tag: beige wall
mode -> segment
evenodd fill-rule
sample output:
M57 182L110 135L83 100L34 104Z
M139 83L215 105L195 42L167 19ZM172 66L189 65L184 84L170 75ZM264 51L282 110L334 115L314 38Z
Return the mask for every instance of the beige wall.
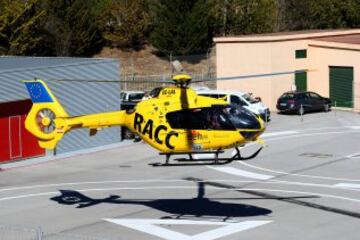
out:
M307 41L301 39L300 41L278 42L235 43L219 43L216 45L217 57L217 77L230 77L267 74L289 72L308 68L308 63L307 59L295 59L295 49L307 49ZM234 80L218 81L217 86L218 89L231 89L254 93L255 96L260 96L266 105L272 110L276 110L276 102L279 96L286 91L290 91L294 82L294 74L283 74L265 77L255 77L238 80Z
M217 78L280 73L304 69L309 69L307 79L308 89L319 93L324 96L329 96L329 66L350 66L354 67L354 109L360 112L360 78L358 74L360 71L360 45L352 44L333 43L308 39L301 35L301 38L291 37L275 39L274 36L267 40L267 37L241 38L223 38L215 39L216 44ZM256 96L260 96L266 105L272 110L276 111L276 102L279 96L286 91L290 91L294 82L294 73L290 74L277 75L262 77L254 77L236 80L225 80L217 82L217 89L240 90L246 92L251 92ZM295 59L295 50L299 49L307 49L307 58L303 59Z
M359 76L360 70L360 47L356 46L352 46L341 44L327 43L323 43L322 42L320 46L318 41L309 41L309 51L311 54L311 58L309 58L309 62L313 69L313 70L308 73L308 83L309 89L313 90L325 96L329 96L329 66L352 67L354 68L354 110L359 112L360 108L360 80Z

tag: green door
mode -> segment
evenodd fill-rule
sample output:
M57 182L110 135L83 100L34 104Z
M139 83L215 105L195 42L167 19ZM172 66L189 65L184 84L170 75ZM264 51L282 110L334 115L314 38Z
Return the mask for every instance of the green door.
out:
M330 92L330 97L333 106L344 107L349 108L353 108L353 67L337 67L329 66Z
M307 72L296 72L295 75L295 81L296 89L299 91L307 91Z

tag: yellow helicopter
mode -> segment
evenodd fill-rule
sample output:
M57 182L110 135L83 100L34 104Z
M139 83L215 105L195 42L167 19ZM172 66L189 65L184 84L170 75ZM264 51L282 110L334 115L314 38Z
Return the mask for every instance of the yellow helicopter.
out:
M88 128L91 136L103 128L114 126L125 126L140 137L147 143L159 151L161 155L166 155L165 165L169 164L170 155L187 154L193 161L192 154L214 153L212 164L225 164L235 160L245 160L255 157L263 147L247 158L241 156L239 148L247 143L255 141L261 142L259 137L265 129L264 123L260 118L244 108L236 105L230 105L224 100L201 96L198 96L194 90L188 87L191 77L187 74L179 74L172 77L175 85L156 89L152 94L151 98L139 102L134 109L92 114L80 116L69 116L43 80L24 81L32 101L33 105L26 119L25 124L26 129L34 135L42 148L53 149L66 133L73 129L82 128ZM235 148L237 154L230 158L219 158L219 154L230 148Z

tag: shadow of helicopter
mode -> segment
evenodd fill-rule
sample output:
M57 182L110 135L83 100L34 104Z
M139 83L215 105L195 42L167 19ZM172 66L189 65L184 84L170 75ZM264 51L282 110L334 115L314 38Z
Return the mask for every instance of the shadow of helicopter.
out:
M204 197L205 194L204 183L201 182L197 184L199 185L197 198L187 199L121 199L121 197L116 195L110 195L109 197L101 199L90 198L77 191L71 190L60 190L61 195L50 198L52 200L65 205L77 205L76 208L84 208L104 203L117 204L123 205L127 204L136 205L141 205L162 211L172 215L175 218L179 218L183 216L202 217L215 217L222 218L224 222L228 218L262 216L270 214L272 211L268 209L245 204L222 202L219 200L241 200L256 199L254 198L208 198Z

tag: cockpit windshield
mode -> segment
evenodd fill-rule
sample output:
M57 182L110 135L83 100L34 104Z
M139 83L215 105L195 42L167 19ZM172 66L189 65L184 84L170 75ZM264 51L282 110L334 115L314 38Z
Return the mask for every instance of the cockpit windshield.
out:
M258 129L262 128L258 120L254 114L245 108L237 105L230 105L225 108L228 114L228 116L231 122L234 126L235 128L240 129Z

